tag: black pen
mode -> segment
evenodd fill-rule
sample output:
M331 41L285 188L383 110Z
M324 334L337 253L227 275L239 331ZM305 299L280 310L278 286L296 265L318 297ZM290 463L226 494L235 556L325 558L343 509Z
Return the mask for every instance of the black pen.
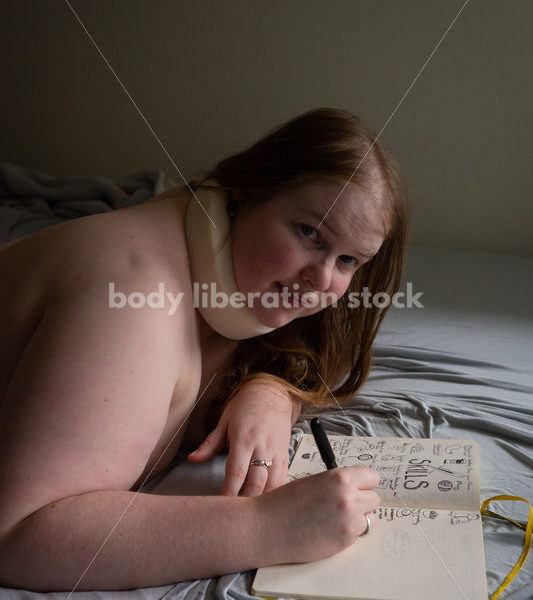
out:
M319 419L315 417L311 421L311 430L322 459L328 470L337 468L337 465L334 453L329 442L327 435Z

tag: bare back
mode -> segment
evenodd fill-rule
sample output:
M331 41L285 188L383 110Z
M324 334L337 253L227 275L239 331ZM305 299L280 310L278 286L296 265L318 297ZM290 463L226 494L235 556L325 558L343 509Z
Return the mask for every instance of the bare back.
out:
M214 371L226 362L238 344L216 335L205 344L202 320L194 307L183 221L189 198L182 187L171 190L142 205L70 221L0 247L0 278L4 292L0 298L0 500L0 527L5 527L45 505L65 496L101 489L135 489L147 476L154 477L171 459L183 439L187 419L201 388L205 387ZM110 307L110 285L126 295L136 292L145 296L156 291L162 282L166 293L184 296L172 315L167 304L162 308ZM170 444L162 459L161 452Z

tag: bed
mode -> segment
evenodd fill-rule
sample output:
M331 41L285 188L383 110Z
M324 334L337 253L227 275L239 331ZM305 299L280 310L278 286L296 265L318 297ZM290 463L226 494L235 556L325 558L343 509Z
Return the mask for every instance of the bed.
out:
M328 432L336 434L405 437L466 438L479 442L481 457L481 500L503 493L524 497L533 503L533 258L412 246L408 250L402 290L410 283L414 294L422 292L419 302L425 307L391 308L375 343L373 365L367 382L349 403L320 414ZM160 171L147 171L115 182L101 177L55 178L4 162L0 166L0 244L57 222L141 202L175 184ZM6 600L127 599L140 600L224 599L247 600L255 571L152 588L122 591L37 593L0 587L0 597ZM225 455L221 454L205 465L188 464L183 453L178 453L168 469L143 491L162 494L217 494L223 480ZM488 591L492 594L519 558L523 546L524 532L504 521L483 516L483 525ZM525 600L533 599L533 557L530 553L521 570L499 598ZM490 505L493 511L523 521L528 517L525 503L495 502ZM301 433L310 433L309 419L316 414L309 410L293 429L291 455Z

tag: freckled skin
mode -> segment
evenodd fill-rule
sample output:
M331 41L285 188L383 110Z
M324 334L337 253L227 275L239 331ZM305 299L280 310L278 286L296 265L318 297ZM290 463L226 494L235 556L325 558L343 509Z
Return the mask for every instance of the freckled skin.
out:
M236 216L232 237L232 247L236 280L239 290L246 294L253 292L279 292L276 281L293 290L296 283L300 294L313 291L334 294L339 298L345 293L358 266L370 258L354 254L370 249L373 253L377 252L383 241L385 234L383 211L362 190L352 185L347 186L341 196L335 201L343 186L335 183L325 182L305 185L295 190L280 194L264 204L252 209L246 208ZM294 319L318 312L322 307L308 308L302 306L295 308L265 308L256 297L253 310L258 319L265 324L274 327L282 326ZM305 215L304 208L314 209L323 216L335 202L322 225L316 217ZM301 224L306 224L319 230L310 233L310 229L304 230L308 235L302 233ZM351 265L343 261L350 257L354 257L358 260ZM331 233L327 226L333 227L337 236ZM331 298L326 305L333 303Z
M0 281L13 293L0 295L0 519L0 585L39 591L68 590L83 572L80 589L126 589L154 586L288 562L318 560L346 548L367 523L362 515L375 509L380 498L368 492L379 483L379 475L347 468L340 478L332 470L285 485L254 498L231 496L186 496L143 493L142 486L168 464L178 448L195 449L207 436L206 417L221 382L212 375L223 371L240 345L211 331L194 306L183 224L189 195L177 187L143 205L78 219L0 247ZM346 216L350 229L358 232L356 240L340 219L340 239L303 236L280 200L267 209L238 216L234 249L236 276L242 292L275 290L278 281L289 286L301 281L303 290L319 289L343 293L354 271L340 264L337 256L354 252L358 244L379 247L380 234L373 231L372 207ZM134 309L111 311L106 296L109 281L128 291L153 292L161 280L174 296L182 289L185 298L174 315ZM291 402L264 383L261 388L280 413L252 403L254 382L245 384L241 408L259 406L261 426L273 412L290 431ZM306 313L303 309L276 309L268 311L255 307L256 314L264 323L278 326ZM98 557L87 571L93 549L102 548ZM125 520L116 521L131 504Z
M149 357L145 349L146 336L129 342L112 333L123 312L109 313L107 293L108 282L120 278L117 289L155 291L158 281L164 281L167 290L175 293L191 278L185 249L184 218L189 197L181 186L142 205L74 220L0 246L0 279L12 293L0 296L0 434L5 441L13 428L5 416L11 406L23 412L29 437L44 448L58 443L47 438L47 423L37 407L34 418L24 389L14 390L11 399L3 398L19 359L35 335L44 315L64 302L65 309L57 310L57 323L50 326L48 336L62 328L62 317L73 302L71 332L55 342L64 354L56 367L68 380L54 393L55 405L43 395L44 377L33 368L27 369L30 382L47 407L43 415L58 427L75 433L85 418L96 419L100 412L96 407L105 407L101 424L92 424L99 437L91 436L97 449L116 448L115 467L84 474L85 485L94 485L134 487L149 474L152 479L166 466L181 443L192 449L200 443L208 432L205 425L205 411L216 391L216 385L212 384L187 421L186 416L197 398L198 390L236 347L236 342L219 337L213 344L204 344L201 339L209 335L209 330L204 328L191 302L183 301L158 338L158 350L165 349L160 360L167 360L172 351L172 368L167 371L176 381L174 389L158 396L150 389L145 396L152 404L151 413L161 415L152 421L145 419L130 437L135 449L128 453L131 466L121 464L118 449L124 447L124 440L116 442L121 429L104 427L119 409L134 415L131 401L120 399L120 392L128 382L143 376L143 370L135 367L150 358L158 362L159 357ZM76 359L73 351L83 343L107 331L112 335L96 348L89 361L94 367L96 359L101 360L101 368L87 368L87 354ZM117 376L112 370L118 358L128 353L129 359L120 386L111 386L109 393L105 383ZM49 341L43 336L41 349L34 350L35 360L49 358ZM64 474L79 460L66 449L62 454ZM52 385L59 378L54 364L42 366ZM109 324L101 333L94 324L109 316ZM116 473L124 468L131 471L119 485ZM63 389L79 390L67 399L60 397ZM129 256L141 256L142 262L132 267ZM81 406L68 412L74 397ZM84 439L83 428L71 438ZM162 459L158 460L172 438L172 444ZM148 310L144 314L157 318L159 313ZM48 493L53 494L54 481L50 480ZM88 294L96 285L94 300ZM13 442L13 457L18 453ZM145 468L137 471L144 460ZM147 457L146 448L153 448Z

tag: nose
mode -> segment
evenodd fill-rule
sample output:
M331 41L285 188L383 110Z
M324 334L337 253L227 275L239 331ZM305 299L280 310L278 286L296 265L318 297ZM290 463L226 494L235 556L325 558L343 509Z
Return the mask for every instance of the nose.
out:
M306 289L322 292L327 291L331 285L334 266L331 261L325 259L320 262L314 262L304 267L301 272L301 277Z

